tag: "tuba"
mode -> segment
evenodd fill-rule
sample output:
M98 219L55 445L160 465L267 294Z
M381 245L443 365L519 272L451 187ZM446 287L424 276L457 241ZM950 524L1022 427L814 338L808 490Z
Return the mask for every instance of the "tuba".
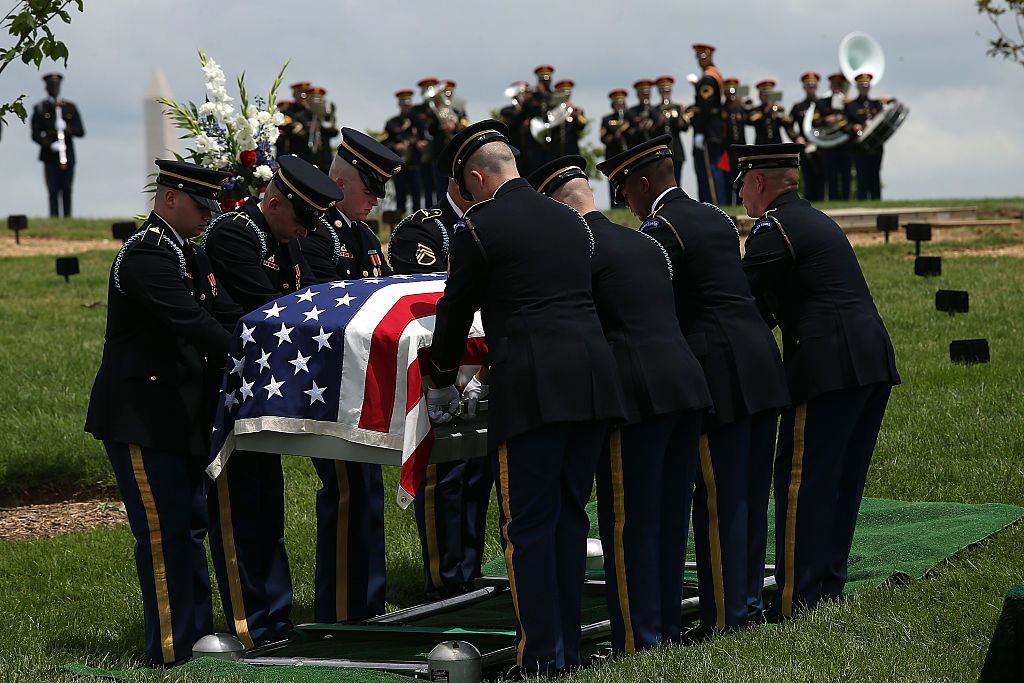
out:
M570 93L566 91L557 91L550 94L547 101L548 107L543 115L531 119L530 124L531 135L540 143L546 142L550 130L561 125L571 118L575 111L574 107L568 103Z
M437 85L428 87L424 93L424 97L429 108L442 126L448 124L453 127L457 127L458 121L458 117L453 108L451 99L447 95L445 89L444 84Z
M845 36L840 44L838 53L840 68L849 83L854 83L857 75L867 72L872 74L872 86L881 81L885 68L885 60L881 46L874 38L864 32L853 32Z
M530 89L529 84L524 81L517 81L510 84L504 91L504 96L511 100L511 104L519 109L523 103L526 95Z

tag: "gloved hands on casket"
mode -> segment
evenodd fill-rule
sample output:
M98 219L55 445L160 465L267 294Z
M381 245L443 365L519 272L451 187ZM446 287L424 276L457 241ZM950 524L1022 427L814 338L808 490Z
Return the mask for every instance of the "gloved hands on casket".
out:
M426 395L428 416L432 424L437 425L447 423L455 416L459 414L461 406L459 392L454 386L439 388L426 388Z
M481 382L478 374L473 376L462 392L462 399L466 402L467 415L471 418L475 418L479 401L487 397L489 392L489 385Z

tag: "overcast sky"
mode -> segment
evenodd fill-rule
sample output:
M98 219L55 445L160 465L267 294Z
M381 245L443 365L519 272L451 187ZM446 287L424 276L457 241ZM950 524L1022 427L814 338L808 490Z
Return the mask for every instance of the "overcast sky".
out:
M837 69L837 47L844 34L857 29L872 34L885 49L886 73L875 93L897 96L911 108L910 117L886 147L882 176L887 199L1022 195L1021 164L1024 155L1024 68L984 54L993 27L975 12L973 0L861 0L857 3L802 0L734 0L730 3L628 2L603 0L560 2L465 0L424 3L411 0L365 1L246 2L86 0L86 10L68 27L56 27L72 53L68 69L45 64L42 73L56 69L67 73L62 94L80 106L87 136L76 143L75 211L82 216L122 216L141 211L144 180L142 98L156 66L164 70L176 99L202 101L205 92L195 49L201 48L224 67L230 81L244 69L251 92L265 92L281 63L291 58L284 83L305 79L324 86L337 104L343 126L378 129L395 111L393 92L426 76L455 79L473 120L504 104L503 91L513 79L533 80L532 69L542 61L556 66L555 78L573 78L577 84L575 99L594 122L587 135L596 141L598 122L607 109L606 93L614 87L629 87L635 79L669 73L677 78L676 100L692 101L692 88L682 80L697 68L690 45L697 41L717 45L716 62L723 73L749 83L765 78L777 78L787 109L800 95L799 74L810 69L826 74ZM42 169L28 126L15 121L4 130L0 153L4 169L0 189L0 214L45 215L47 203ZM0 75L0 97L7 99L25 91L30 105L45 95L39 73L18 63ZM695 178L688 158L683 186L692 192Z

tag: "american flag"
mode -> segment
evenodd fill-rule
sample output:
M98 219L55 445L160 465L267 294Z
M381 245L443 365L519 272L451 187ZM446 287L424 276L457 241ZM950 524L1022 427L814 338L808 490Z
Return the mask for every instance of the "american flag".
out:
M343 455L345 442L392 449L401 453L402 472L397 502L404 508L412 501L428 461L433 437L424 399L418 357L431 343L436 305L443 292L445 272L334 282L316 285L278 299L246 315L238 323L227 360L215 422L208 475L217 478L235 447L235 436L269 431L337 437ZM464 368L480 365L486 352L479 315L471 328Z

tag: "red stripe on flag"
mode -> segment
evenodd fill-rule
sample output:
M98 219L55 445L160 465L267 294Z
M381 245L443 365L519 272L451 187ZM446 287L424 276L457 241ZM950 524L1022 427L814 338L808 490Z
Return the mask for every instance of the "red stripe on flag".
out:
M366 379L364 387L362 408L358 427L365 429L387 433L390 428L395 399L395 389L398 371L398 346L402 332L414 320L434 315L442 291L404 296L397 301L378 324L373 333L368 358Z
M415 498L417 491L425 476L425 471L430 459L433 444L435 440L433 430L429 430L408 459L403 464L401 468L400 486L411 498Z

